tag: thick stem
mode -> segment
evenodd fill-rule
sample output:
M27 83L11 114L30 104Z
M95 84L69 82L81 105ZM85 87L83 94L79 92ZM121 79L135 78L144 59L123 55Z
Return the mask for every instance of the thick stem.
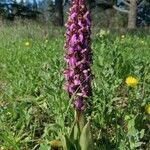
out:
M81 132L85 124L83 112L76 110L75 113L75 118L80 130Z

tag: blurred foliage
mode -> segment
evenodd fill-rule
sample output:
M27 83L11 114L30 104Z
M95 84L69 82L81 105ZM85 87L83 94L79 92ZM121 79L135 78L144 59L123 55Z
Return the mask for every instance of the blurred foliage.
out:
M137 13L137 26L141 26L142 27L146 26L150 26L150 1L146 0L148 1L144 1L138 4Z
M51 22L56 25L56 14L55 1L50 0L46 0L38 2L35 0L31 3L27 2L26 3L22 1L19 3L16 2L11 0L8 2L4 1L6 2L0 2L0 13L3 18L8 18L6 19L14 20L15 16L17 18L25 18L36 19L39 21L44 22L46 23ZM87 4L91 6L90 7L92 14L92 19L94 24L101 27L125 27L127 24L127 15L125 14L121 14L116 11L113 9L113 5L116 3L119 7L123 8L125 6L124 5L121 1L117 3L117 1L113 0L93 0L91 1L87 0ZM137 20L137 26L149 26L150 24L150 2L147 0L140 0L139 2L138 0ZM70 2L69 0L65 0L63 4L64 6L64 12L68 11L70 6ZM67 14L68 13L64 13L64 18L66 18Z
M37 5L36 0L33 1L33 3L26 3L22 1L19 3L15 2L17 1L9 0L11 1L4 1L0 2L0 13L3 18L6 18L10 20L14 20L15 17L28 18L32 19L36 19L37 15L40 13L37 9Z

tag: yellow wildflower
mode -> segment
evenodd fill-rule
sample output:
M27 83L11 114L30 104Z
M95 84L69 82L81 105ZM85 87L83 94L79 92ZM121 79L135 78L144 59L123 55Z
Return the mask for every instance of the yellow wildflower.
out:
M48 43L48 40L46 38L45 43Z
M138 84L138 80L135 78L131 76L130 76L126 78L125 82L127 85L128 86L133 87L137 85Z
M95 35L98 35L99 37L103 37L108 35L110 32L109 30L105 30L101 29L99 33Z
M48 143L50 144L52 148L55 148L62 147L62 145L61 141L57 140L53 140Z
M25 42L25 46L28 47L30 46L30 43L29 42Z
M124 39L125 37L125 35L121 35L121 38Z
M144 41L142 39L141 43L144 44Z
M147 104L145 107L145 109L146 113L150 114L150 104Z

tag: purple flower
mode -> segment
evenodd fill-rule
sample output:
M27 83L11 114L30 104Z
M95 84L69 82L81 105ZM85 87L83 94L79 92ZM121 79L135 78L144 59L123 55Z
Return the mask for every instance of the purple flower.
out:
M72 0L72 5L70 9L70 14L68 18L68 21L66 25L67 30L66 33L66 41L64 46L65 48L65 54L64 59L66 62L66 68L64 72L65 80L66 80L65 87L66 91L70 95L68 96L73 98L73 105L75 109L79 111L83 111L85 107L86 103L86 100L90 97L92 92L91 89L91 82L92 78L91 71L92 56L91 49L91 45L90 32L91 34L90 25L91 25L90 14L85 5L85 0Z
M74 103L74 107L79 111L85 110L84 109L84 103L82 99L83 98L79 98L75 100Z

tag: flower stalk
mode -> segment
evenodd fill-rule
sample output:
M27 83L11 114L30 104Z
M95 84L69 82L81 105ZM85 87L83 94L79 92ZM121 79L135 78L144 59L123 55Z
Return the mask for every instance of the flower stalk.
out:
M62 135L61 139L63 147L64 150L70 150L74 149L85 150L93 150L93 145L92 138L90 130L90 120L87 121L87 123L84 123L84 117L83 113L86 107L87 101L90 96L92 96L91 82L92 78L91 71L92 56L91 49L91 41L90 36L91 32L90 27L91 25L90 14L86 7L85 2L85 0L72 0L72 6L71 6L69 15L68 20L66 24L67 31L66 32L66 39L64 47L65 47L65 54L64 58L66 62L66 68L64 71L65 80L66 80L65 84L65 88L69 96L72 101L73 107L75 111L75 121L70 131L71 131L69 135L70 136Z

